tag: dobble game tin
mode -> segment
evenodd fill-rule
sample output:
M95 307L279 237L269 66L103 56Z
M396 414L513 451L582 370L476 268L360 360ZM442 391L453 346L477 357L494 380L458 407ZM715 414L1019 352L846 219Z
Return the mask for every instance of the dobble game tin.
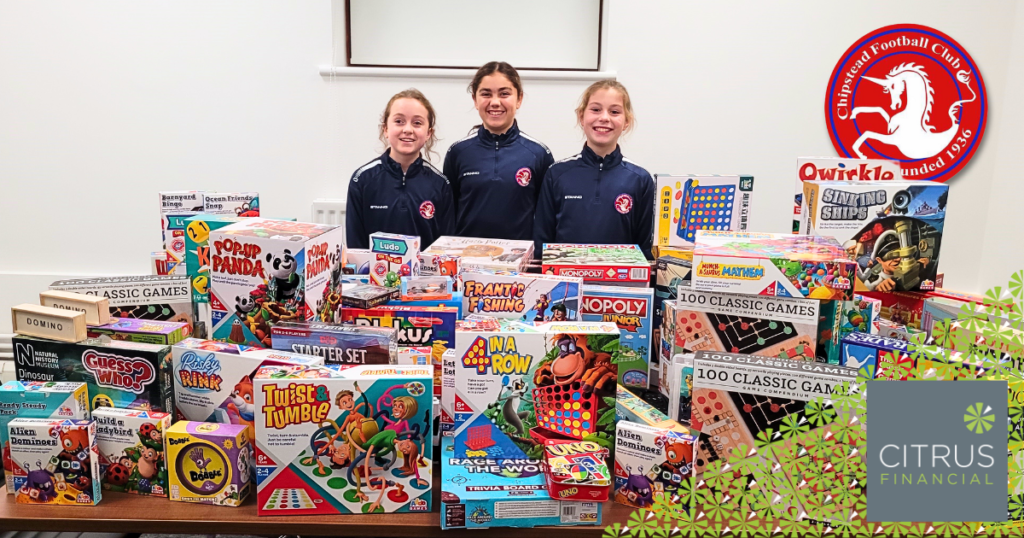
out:
M227 506L239 506L249 494L251 486L251 449L246 425L206 423L179 421L166 431L168 465L169 469L170 500Z

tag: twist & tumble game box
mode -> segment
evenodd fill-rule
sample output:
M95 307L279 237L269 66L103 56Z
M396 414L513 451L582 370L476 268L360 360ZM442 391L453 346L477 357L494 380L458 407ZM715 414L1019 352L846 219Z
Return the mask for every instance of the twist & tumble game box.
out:
M377 365L365 365L339 371L313 367L295 370L274 366L262 367L256 376L256 405L260 410L256 441L258 515L289 515L412 512L428 512L431 508L431 490L434 456L431 436L433 371L432 367Z
M58 290L104 297L108 299L111 318L134 318L148 320L183 322L189 324L189 335L194 329L189 278L183 271L180 275L157 276L153 275L73 279L55 281L49 285L49 289Z
M2 451L3 467L6 478L7 494L13 494L16 489L13 482L13 466L10 457L10 444L8 440L8 423L17 418L56 419L89 419L90 413L86 384L79 382L10 381L0 386L0 447Z
M210 232L211 287L210 292L213 328L212 339L261 347L271 347L270 326L281 321L333 321L333 314L340 302L342 268L345 256L343 227L258 218L238 222Z
M657 184L657 204L655 242L658 246L688 247L694 244L697 230L742 231L747 229L754 180L753 176L745 175L730 176L670 175L659 174L654 177Z
M800 235L757 233L698 231L694 252L692 286L694 290L828 300L833 299L851 300L856 263L848 259L844 250L834 238Z
M625 287L584 285L582 297L580 317L582 321L602 321L615 323L620 329L619 347L616 355L618 371L619 383L629 387L648 388L649 383L650 360L653 347L651 332L653 317L653 288L629 288Z
M674 422L658 426L623 421L618 423L616 430L616 457L614 466L615 484L614 500L618 503L637 508L652 508L656 499L663 496L670 500L679 494L679 485L693 473L695 436L689 433L687 429ZM669 502L665 504L679 504Z
M171 415L167 413L110 408L99 408L94 411L93 418L96 424L96 434L99 459L99 470L103 489L115 491L163 497L167 497L167 465L165 455L164 433L171 425Z
M246 425L195 422L182 420L175 423L165 432L167 465L169 470L169 500L226 506L239 506L244 502L252 487L253 472L251 438Z
M101 500L101 494L95 424L91 420L15 419L8 424L8 436L11 454L14 495L16 503L70 505L95 505Z
M533 256L534 245L532 241L446 236L441 236L421 253L421 261L433 256L442 256L457 257L462 270L523 271ZM445 275L443 271L436 274ZM454 268L449 264L449 270ZM433 270L428 274L434 274Z
M888 160L836 158L832 157L800 157L797 164L797 177L794 201L793 234L799 233L801 216L804 212L804 181L878 181L901 180L902 174L898 162Z
M935 289L949 188L946 184L922 181L850 182L808 181L804 183L804 201L807 211L802 218L801 234L834 236L846 251L849 257L857 262L856 291L929 291Z
M322 323L299 323L285 322L272 326L272 341L274 349L322 357L327 364L384 364L395 363L398 352L398 338L399 328L391 326L384 327L339 325Z
M481 314L498 318L533 322L579 320L582 278L520 273L501 273L481 271L463 271L463 315Z
M542 273L547 274L582 278L586 284L612 284L647 288L650 283L650 265L638 245L584 244L544 244L542 263Z

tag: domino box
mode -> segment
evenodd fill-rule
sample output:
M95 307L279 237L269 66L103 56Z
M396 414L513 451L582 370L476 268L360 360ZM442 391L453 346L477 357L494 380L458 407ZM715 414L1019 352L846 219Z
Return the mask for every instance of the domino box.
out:
M15 334L26 336L33 336L57 341L75 343L86 339L86 316L84 312L47 307L31 304L22 304L11 308L12 329Z
M8 425L15 502L21 504L94 505L100 501L101 494L95 424L92 420L60 419L13 419Z
M168 472L165 454L164 434L171 425L171 415L167 413L111 408L98 408L92 413L96 426L96 434L99 459L99 471L103 489L120 492L166 497Z
M86 313L85 324L90 325L102 325L108 323L110 317L109 300L103 297L55 290L48 290L40 293L40 305L48 307Z
M658 427L624 421L617 424L616 433L614 474L615 478L615 501L630 507L652 509L656 498L665 497L667 506L680 503L670 501L680 493L680 484L689 478L693 471L696 437L674 421ZM681 509L688 511L689 507L684 504Z
M805 213L803 205L804 195L803 182L814 180L823 181L878 181L901 180L902 174L898 162L889 160L835 158L831 157L800 157L797 164L797 177L794 203L793 234L799 233L801 215Z
M672 246L685 247L694 246L697 230L736 231L746 231L748 223L754 178L748 175L731 176L671 175L657 174L655 178L657 189L657 205L655 243L659 246Z
M345 364L350 365L395 363L398 352L398 337L399 329L395 327L350 326L321 323L288 323L276 324L272 329L272 341L274 349L309 355L321 356L326 364Z
M253 488L251 482L253 476L251 439L245 425L177 421L165 432L169 480L169 500L226 506L240 506Z
M653 316L653 288L632 288L613 286L603 286L583 285L580 319L587 322L601 321L615 323L620 329L618 367L618 382L626 386L645 389L649 387L650 366L652 350L654 346L651 336Z
M50 284L49 289L97 296L108 299L111 318L134 318L146 320L171 321L188 323L189 336L194 329L189 278L183 273L179 275L159 276L130 276L59 280Z
M647 288L650 283L650 264L638 245L582 244L544 244L542 263L542 273L547 274L582 278L586 284L613 284Z
M397 288L400 283L400 278L419 274L421 242L419 236L413 236L376 232L369 235L371 251L370 277L372 282L377 285L389 288Z
M527 240L511 240L447 236L441 236L431 245L424 250L421 257L444 255L458 258L461 265L461 270L523 271L533 258L534 242Z
M575 320L579 318L582 278L520 273L501 273L478 271L463 271L463 315L481 314L498 318L534 322Z

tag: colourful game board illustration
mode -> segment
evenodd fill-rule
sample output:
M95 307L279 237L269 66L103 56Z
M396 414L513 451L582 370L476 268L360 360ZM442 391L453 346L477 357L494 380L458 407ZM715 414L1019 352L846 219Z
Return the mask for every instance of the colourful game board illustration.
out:
M267 502L263 507L263 510L280 510L303 509L310 509L314 508L313 502L305 490L301 489L285 488L279 488L274 490Z
M792 322L750 318L711 313L684 311L678 317L676 329L687 342L684 348L689 351L705 350L720 350L802 360L814 360L814 340L812 336L803 333Z
M678 236L690 242L695 241L696 230L731 230L732 216L737 186L731 185L699 186L698 180L689 179L686 183L683 207L685 211L683 218L679 220L676 232Z

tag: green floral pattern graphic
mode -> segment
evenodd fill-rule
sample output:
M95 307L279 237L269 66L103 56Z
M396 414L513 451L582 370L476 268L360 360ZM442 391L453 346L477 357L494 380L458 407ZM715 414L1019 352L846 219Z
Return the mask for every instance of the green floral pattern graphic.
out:
M979 402L968 407L964 416L964 421L969 431L978 434L984 433L992 429L994 421L994 415L988 413L992 409L981 402Z

